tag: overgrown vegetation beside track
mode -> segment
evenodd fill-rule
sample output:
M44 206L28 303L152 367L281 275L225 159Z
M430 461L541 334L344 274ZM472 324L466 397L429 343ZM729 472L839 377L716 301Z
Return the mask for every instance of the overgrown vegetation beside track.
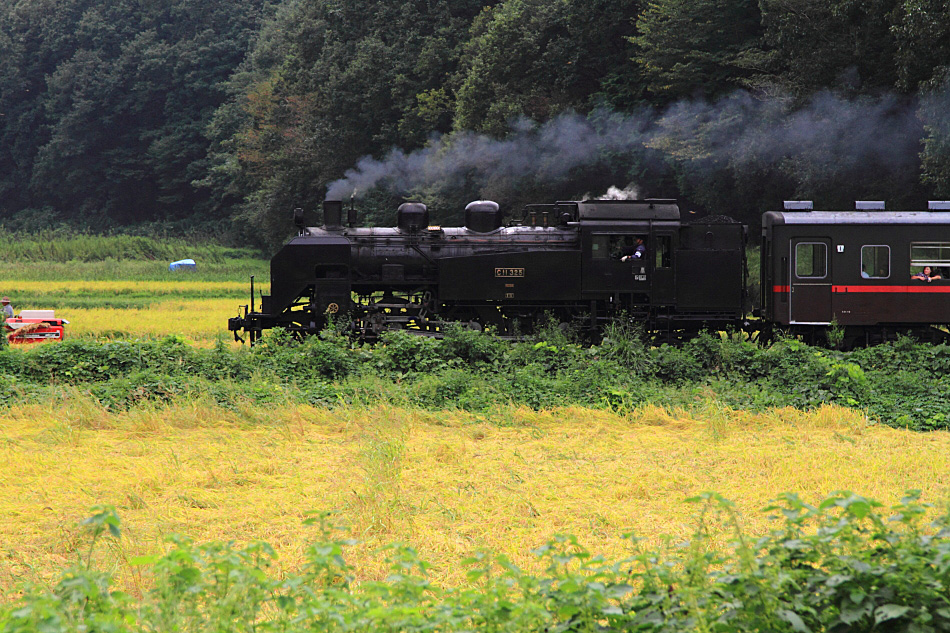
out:
M888 512L880 504L850 493L834 493L815 507L788 493L766 510L775 520L775 529L760 539L743 533L729 501L709 492L692 500L700 506L691 540L653 552L640 547L634 534L630 538L630 555L622 560L606 560L589 552L574 537L557 537L533 551L546 571L536 574L519 568L505 556L483 552L466 560L468 585L445 588L427 578L427 564L408 546L392 546L387 550L391 573L386 580L355 583L346 556L348 541L335 538L324 522L323 539L310 545L301 571L276 575L271 569L276 557L270 545L260 542L241 547L219 541L200 545L182 537L172 538L167 553L134 561L151 581L138 596L114 590L111 576L91 564L95 540L116 539L122 534L119 518L111 508L100 508L84 522L87 529L79 560L50 586L30 586L14 604L0 608L0 631L354 631L580 631L946 631L950 628L950 518L945 512L927 526L924 503L912 492ZM728 546L716 540L725 533Z
M11 349L0 354L0 400L55 399L65 388L85 390L106 407L122 409L143 402L201 395L228 406L245 401L326 405L383 402L435 410L449 408L480 411L505 403L541 408L571 405L607 408L622 414L645 402L670 408L689 408L711 396L727 407L757 410L786 405L806 409L829 402L864 410L872 420L917 430L950 429L946 404L950 396L950 345L919 345L908 339L847 353L812 347L795 340L782 340L765 348L742 340L707 333L681 346L647 347L632 331L616 325L598 346L579 346L557 327L544 330L532 341L510 343L482 333L457 328L440 341L399 332L387 333L376 347L355 347L345 338L330 332L299 342L278 331L269 334L255 348L233 349L219 342L213 349L194 349L178 337L150 340L101 342L69 341L36 349Z

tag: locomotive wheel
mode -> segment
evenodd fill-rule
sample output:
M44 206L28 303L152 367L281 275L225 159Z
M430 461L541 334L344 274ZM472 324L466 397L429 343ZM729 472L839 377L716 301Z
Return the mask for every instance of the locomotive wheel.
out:
M369 317L368 322L370 331L377 336L385 330L386 322L386 318L384 314L380 313L376 313Z

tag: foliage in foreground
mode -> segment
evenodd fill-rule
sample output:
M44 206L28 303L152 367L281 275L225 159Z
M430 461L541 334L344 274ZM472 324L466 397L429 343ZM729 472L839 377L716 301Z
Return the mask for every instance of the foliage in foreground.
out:
M503 403L539 408L573 405L608 408L623 415L643 403L687 409L711 395L726 406L756 411L786 405L806 409L830 403L866 410L871 418L888 424L920 430L950 429L946 403L950 394L950 345L919 345L909 338L847 353L804 345L798 340L781 340L765 348L741 339L705 334L681 346L648 347L635 331L617 325L598 346L580 345L556 327L543 329L534 339L513 344L484 333L455 328L442 341L399 332L388 333L377 346L354 347L348 339L328 331L299 343L282 332L270 332L256 347L234 350L221 343L212 349L194 349L179 338L127 341L70 341L29 350L11 349L0 353L0 403L56 399L79 389L110 409L123 410L142 402L164 402L171 398L206 397L226 407L249 401L268 404L297 403L320 405L389 403L435 410L456 408L480 412Z
M165 555L134 560L149 580L140 598L113 590L111 576L89 564L96 539L121 537L119 518L111 508L100 507L85 521L90 541L87 551L50 586L27 586L18 600L0 609L0 631L327 631L671 631L950 631L950 517L945 513L926 526L927 505L912 491L886 517L882 504L842 491L813 506L787 492L766 510L778 525L769 535L757 539L743 533L731 504L713 492L689 500L699 505L697 526L692 540L661 551L643 551L631 534L631 556L610 562L585 550L575 537L561 536L534 550L545 570L539 576L520 569L504 556L482 552L468 559L468 587L440 587L427 580L427 565L407 545L387 548L392 572L384 581L356 583L343 552L349 541L332 539L325 516L319 518L324 538L308 547L306 564L297 572L274 574L270 568L276 557L270 545L258 542L244 546L215 542L202 545L174 536Z

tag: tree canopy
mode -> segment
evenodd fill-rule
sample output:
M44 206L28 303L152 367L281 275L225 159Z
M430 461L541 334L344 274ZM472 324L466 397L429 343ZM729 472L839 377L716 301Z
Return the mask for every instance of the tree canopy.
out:
M156 3L127 0L106 3L89 0L23 0L0 5L1 45L8 54L0 55L0 134L4 151L0 153L0 191L5 191L0 212L7 217L22 214L26 228L40 216L51 214L99 229L119 224L225 213L207 194L191 185L206 170L208 143L203 131L226 96L222 86L246 54L250 42L265 14L265 0L241 0L227 4L210 0L180 0Z

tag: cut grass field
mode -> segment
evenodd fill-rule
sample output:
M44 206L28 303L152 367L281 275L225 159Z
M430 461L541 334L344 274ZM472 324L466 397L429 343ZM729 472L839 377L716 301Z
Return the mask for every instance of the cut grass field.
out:
M483 548L506 554L528 570L538 563L529 552L559 532L573 534L591 551L615 560L630 550L622 535L631 531L652 546L688 537L695 529L695 508L684 499L714 489L735 502L747 533L762 534L771 528L759 510L782 492L795 492L812 503L841 488L893 504L909 489L922 489L925 502L950 499L950 433L923 434L870 424L855 411L828 405L808 413L786 408L757 414L727 410L710 402L700 417L646 405L626 416L579 408L540 411L506 407L484 414L418 411L391 407L325 409L305 407L223 409L199 400L110 414L79 394L58 406L15 405L0 416L0 537L0 589L9 590L21 579L46 579L74 560L81 540L78 524L96 504L114 504L123 522L123 539L99 550L97 564L116 571L119 585L135 592L142 581L131 559L163 550L165 537L178 533L199 541L265 541L276 547L283 570L297 569L306 546L320 535L304 522L310 512L333 511L331 520L360 542L346 555L362 579L383 578L389 572L379 548L393 542L409 543L431 564L435 581L458 586L467 583L461 560Z

